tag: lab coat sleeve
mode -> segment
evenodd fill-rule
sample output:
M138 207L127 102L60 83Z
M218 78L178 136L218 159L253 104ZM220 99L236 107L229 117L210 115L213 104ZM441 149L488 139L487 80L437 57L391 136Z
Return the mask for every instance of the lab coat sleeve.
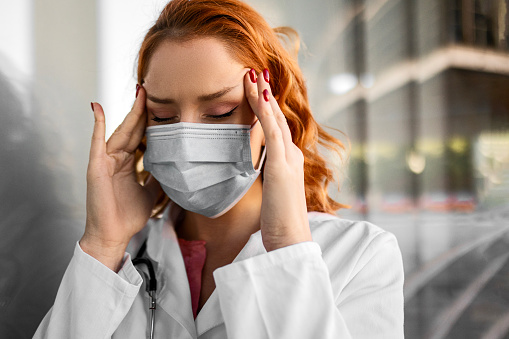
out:
M361 254L348 279L343 282L345 295L335 296L328 268L322 257L320 246L314 242L306 242L290 246L228 265L215 271L214 276L219 296L220 305L229 339L248 338L303 338L339 339L358 338L403 338L403 272L401 264L401 255L395 239L388 237L381 241L376 241Z
M59 288L54 305L46 315L35 333L34 338L66 339L71 338L110 338L129 310L137 294L142 283L142 278L133 266L128 253L124 254L124 264L118 274L114 272L97 260L83 251L77 242L74 254L65 273Z
M404 316L404 303L403 294L404 272L401 254L396 238L391 233L383 232L376 236L364 250L351 273L346 285L336 298L336 303L354 338L380 338L395 339L404 338L403 324Z

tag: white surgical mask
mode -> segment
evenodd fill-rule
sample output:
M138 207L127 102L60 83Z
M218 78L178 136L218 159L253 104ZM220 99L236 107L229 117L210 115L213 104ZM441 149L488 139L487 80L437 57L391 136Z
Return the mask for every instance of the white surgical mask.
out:
M179 123L146 127L147 148L144 155L144 168L154 176L170 199L185 209L212 218L216 218L224 214L236 204L246 193L259 175L265 156L265 147L261 156L257 170L253 166L251 157L250 132L253 126L230 124L206 124L181 122Z

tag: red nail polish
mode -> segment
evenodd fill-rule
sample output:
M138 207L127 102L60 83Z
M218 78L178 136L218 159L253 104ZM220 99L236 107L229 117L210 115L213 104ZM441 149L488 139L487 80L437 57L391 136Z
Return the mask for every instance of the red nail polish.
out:
M269 93L267 89L264 89L263 92L263 96L265 101L268 102L269 100Z
M140 86L139 84L136 84L136 99L137 97L139 92Z
M263 71L263 75L266 82L269 83L269 73L268 69L265 68Z
M256 74L254 69L251 69L249 73L251 82L254 83L258 82L257 81Z
M93 112L94 112L94 107L92 101L91 103L91 107Z

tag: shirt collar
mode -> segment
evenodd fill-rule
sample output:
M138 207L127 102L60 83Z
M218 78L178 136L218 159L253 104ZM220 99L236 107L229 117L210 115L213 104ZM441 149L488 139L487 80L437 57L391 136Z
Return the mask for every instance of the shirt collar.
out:
M192 308L190 290L184 263L178 242L178 238L174 228L178 217L182 211L180 207L173 203L165 211L162 218L155 221L150 227L147 242L147 254L152 260L156 262L156 275L158 283L157 304L161 308L185 328L193 338L197 337Z

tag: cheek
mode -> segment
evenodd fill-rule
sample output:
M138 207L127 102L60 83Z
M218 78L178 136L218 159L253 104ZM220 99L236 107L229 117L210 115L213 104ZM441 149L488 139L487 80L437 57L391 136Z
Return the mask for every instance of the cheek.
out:
M147 127L156 125L156 122L154 121L149 117L147 117L146 125Z
M158 124L153 120L153 116L152 115L148 109L146 109L147 114L146 115L147 119L146 120L147 126L151 126L156 125Z

